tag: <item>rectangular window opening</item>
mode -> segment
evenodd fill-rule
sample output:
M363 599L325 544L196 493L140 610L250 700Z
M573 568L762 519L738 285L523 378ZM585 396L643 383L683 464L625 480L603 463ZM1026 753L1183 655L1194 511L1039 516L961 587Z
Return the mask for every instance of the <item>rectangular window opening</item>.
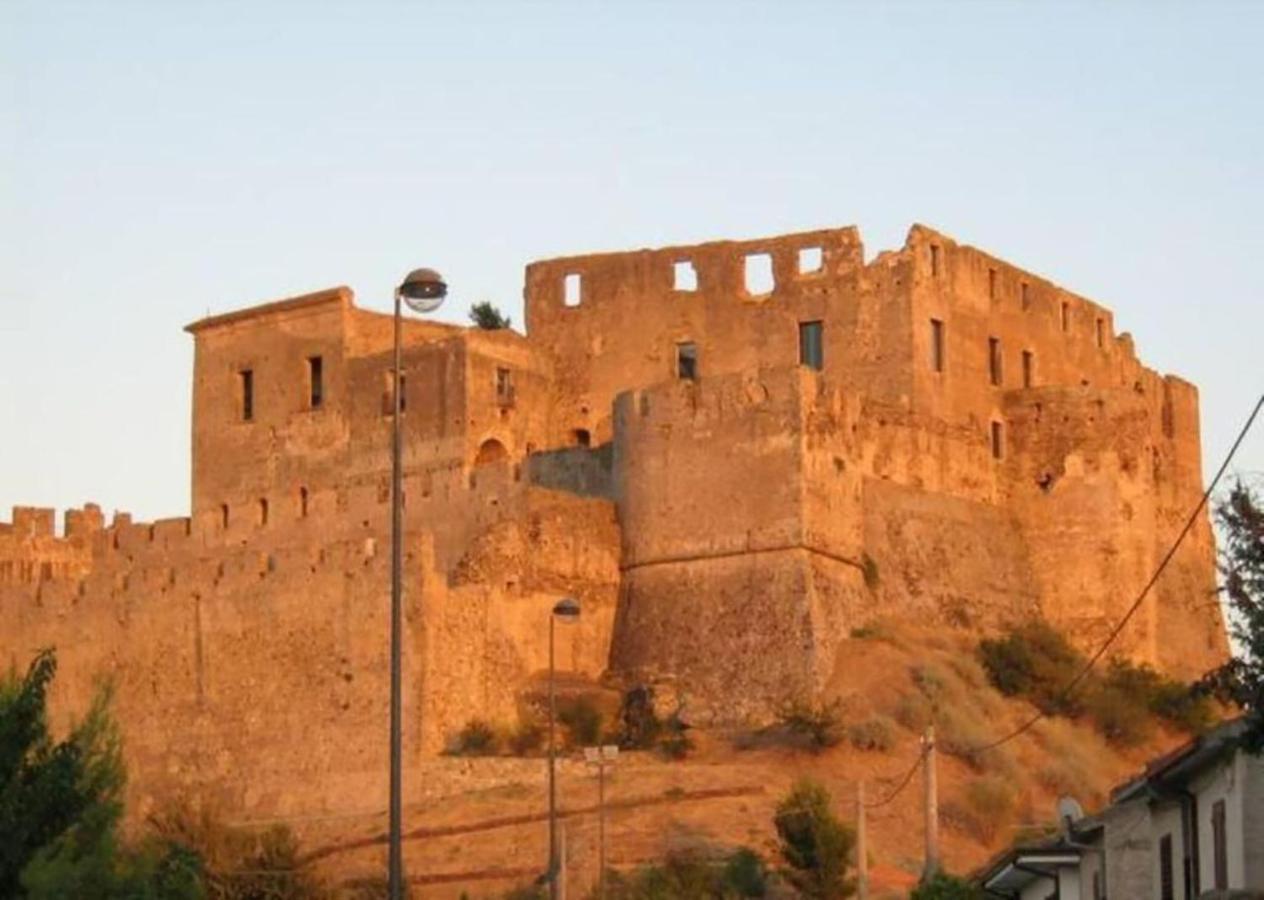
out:
M254 409L253 386L253 372L250 368L239 371L241 410L241 420L246 421L252 421Z
M1161 900L1174 900L1174 889L1172 843L1172 838L1170 834L1166 834L1160 839L1159 852L1159 866L1160 896Z
M307 487L300 487L299 494L299 511L300 517L307 517L309 509L309 493Z
M940 273L940 246L931 243L930 248L931 276L938 276Z
M1063 301L1060 306L1061 328L1063 332L1068 332L1070 323L1070 311L1068 302Z
M261 498L258 502L258 521L261 526L268 524L268 502L266 498Z
M944 372L946 360L945 354L944 323L940 320L931 318L931 358L932 370L936 372Z
M823 252L821 247L805 247L798 250L798 270L800 274L808 274L821 271L823 267Z
M1004 427L1002 422L993 421L991 424L991 450L993 458L999 460L1004 457Z
M800 365L819 371L823 369L823 323L819 320L799 323L799 335Z
M1029 284L1023 281L1020 286L1020 296L1021 308L1026 312L1030 307Z
M382 399L383 407L383 415L390 416L394 414L395 369L388 369L384 374L384 382ZM400 403L400 412L406 411L407 407L406 375L401 374L399 379Z
M515 398L515 393L511 369L497 366L495 373L495 387L497 403L503 407L513 406Z
M1103 318L1097 318L1095 323L1096 331L1096 343L1099 348L1104 348L1105 344L1105 323Z
M697 273L692 260L680 260L673 263L673 289L682 292L693 292L697 290Z
M574 307L580 305L582 301L582 282L581 275L577 273L569 273L564 276L563 283L563 293L564 305L568 307Z
M988 285L989 299L995 299L996 295L997 279L997 271L993 268L989 268L988 273Z
M1000 386L1003 382L1002 359L1001 344L999 339L991 336L988 340L989 356L989 371L991 384L995 386Z
M759 296L771 293L775 285L771 255L764 253L746 255L744 262L744 283L747 294L754 296Z
M1032 387L1034 383L1034 355L1032 351L1028 350L1024 350L1022 354L1023 382L1023 387Z
M308 358L309 407L313 409L319 409L323 402L323 361L321 356L313 356Z
M676 345L677 371L677 378L684 380L698 380L698 358L697 347L694 342L681 342Z

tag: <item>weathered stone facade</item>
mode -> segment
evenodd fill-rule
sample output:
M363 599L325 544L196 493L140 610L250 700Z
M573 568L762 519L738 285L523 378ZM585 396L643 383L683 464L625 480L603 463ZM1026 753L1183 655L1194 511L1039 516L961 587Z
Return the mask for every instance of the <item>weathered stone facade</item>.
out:
M543 261L526 269L527 337L409 320L404 350L408 752L416 762L472 717L512 722L521 695L546 664L547 610L559 594L574 593L585 606L579 627L561 630L561 666L583 678L673 679L699 719L757 719L790 694L815 692L848 664L835 650L851 628L882 615L907 615L979 631L1039 613L1086 646L1102 638L1134 598L1201 494L1197 394L1189 383L1145 369L1106 308L919 225L902 248L866 262L857 229ZM59 647L58 710L82 710L99 675L113 675L139 805L194 788L219 794L238 808L284 816L317 802L295 782L321 783L320 809L345 809L379 794L385 769L391 318L355 308L350 291L340 288L194 322L192 514L146 525L90 507L66 512L65 535L55 537L52 511L19 508L0 532L0 659L22 666L33 647ZM1227 652L1214 589L1212 531L1203 516L1118 646L1176 675L1197 675ZM750 256L768 255L773 280L765 294L748 291L744 269Z

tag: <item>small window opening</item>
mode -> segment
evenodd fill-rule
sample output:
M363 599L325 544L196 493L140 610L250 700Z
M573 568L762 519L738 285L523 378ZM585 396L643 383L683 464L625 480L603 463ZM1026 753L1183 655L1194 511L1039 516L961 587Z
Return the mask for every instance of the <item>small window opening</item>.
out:
M698 355L696 343L692 342L681 342L676 345L677 377L683 380L698 380Z
M510 407L514 405L515 393L512 371L508 368L502 367L497 367L495 373L495 387L497 403L502 407Z
M767 254L750 254L745 257L744 282L746 291L749 295L758 296L770 293L775 286L771 256Z
M395 369L388 369L384 374L383 401L383 415L390 416L394 414ZM400 411L404 412L407 408L407 391L406 387L407 381L406 375L401 374L399 378L400 404Z
M989 268L988 273L988 283L989 299L995 299L996 295L997 279L997 271L993 268Z
M930 244L930 251L931 272L934 277L940 275L940 247L935 244Z
M994 459L1002 459L1004 455L1004 427L1001 422L993 421L990 428L991 452Z
M299 494L299 507L300 517L307 517L309 509L309 490L305 487L300 487Z
M241 410L241 417L243 421L253 421L253 372L250 368L239 371Z
M266 525L268 521L268 502L266 498L260 498L258 502L258 520L260 525Z
M1001 344L999 339L991 336L988 340L989 356L989 371L991 384L995 386L1000 386L1003 382L1002 359Z
M1032 351L1025 349L1022 353L1022 366L1023 386L1028 388L1033 386L1034 380L1034 355Z
M1159 850L1159 878L1160 900L1174 900L1173 840L1170 834L1166 834L1160 839Z
M483 442L478 448L474 462L475 467L499 462L508 458L508 450L499 440L492 438Z
M1096 331L1096 343L1099 348L1103 348L1105 345L1105 323L1103 318L1097 318L1095 323Z
M564 288L564 304L568 307L574 307L579 305L582 301L582 284L581 275L576 272L565 275L563 282Z
M945 362L944 323L937 319L931 319L931 356L932 370L936 372L943 372L945 368Z
M313 356L308 358L309 407L313 409L319 409L323 402L323 361L321 356Z
M1030 307L1029 284L1023 281L1020 285L1020 301L1022 310L1027 311Z
M1060 306L1061 328L1063 332L1068 332L1070 323L1070 311L1068 302L1063 301Z
M682 260L673 263L673 285L675 291L692 292L697 290L697 273L692 261Z
M572 436L575 446L588 447L591 445L591 436L589 430L580 428L573 430Z
M1228 890L1226 815L1225 801L1221 799L1215 801L1212 806L1213 870L1214 888L1218 890Z
M823 369L823 323L819 321L799 322L799 364L819 371Z
M229 525L230 517L229 505L225 503L220 505L220 511L221 527L227 529Z
M821 247L807 247L801 248L798 252L798 270L800 274L807 274L821 271L823 264L823 252Z

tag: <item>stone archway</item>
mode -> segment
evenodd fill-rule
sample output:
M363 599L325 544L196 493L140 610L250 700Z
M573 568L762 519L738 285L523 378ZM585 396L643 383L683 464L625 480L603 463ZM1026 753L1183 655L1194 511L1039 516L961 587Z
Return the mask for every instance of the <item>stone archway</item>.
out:
M508 458L508 452L505 446L498 440L494 438L490 438L482 443L477 452L473 465L477 467L503 461Z

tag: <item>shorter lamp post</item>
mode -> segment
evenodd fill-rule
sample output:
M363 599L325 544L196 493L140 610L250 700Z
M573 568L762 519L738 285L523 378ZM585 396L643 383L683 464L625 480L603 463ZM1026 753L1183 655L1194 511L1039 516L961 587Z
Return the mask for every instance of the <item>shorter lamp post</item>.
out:
M580 605L574 598L566 597L558 601L552 608L549 619L549 670L548 693L549 707L548 730L548 783L549 805L549 853L548 870L549 892L551 900L558 900L558 878L560 866L557 849L556 782L555 763L556 753L555 730L556 708L555 667L555 621L573 622L580 616Z
M599 792L598 810L599 835L598 839L599 855L598 900L605 900L606 860L605 811L605 771L607 764L612 764L618 757L619 747L615 745L603 745L584 748L586 762L597 767Z

